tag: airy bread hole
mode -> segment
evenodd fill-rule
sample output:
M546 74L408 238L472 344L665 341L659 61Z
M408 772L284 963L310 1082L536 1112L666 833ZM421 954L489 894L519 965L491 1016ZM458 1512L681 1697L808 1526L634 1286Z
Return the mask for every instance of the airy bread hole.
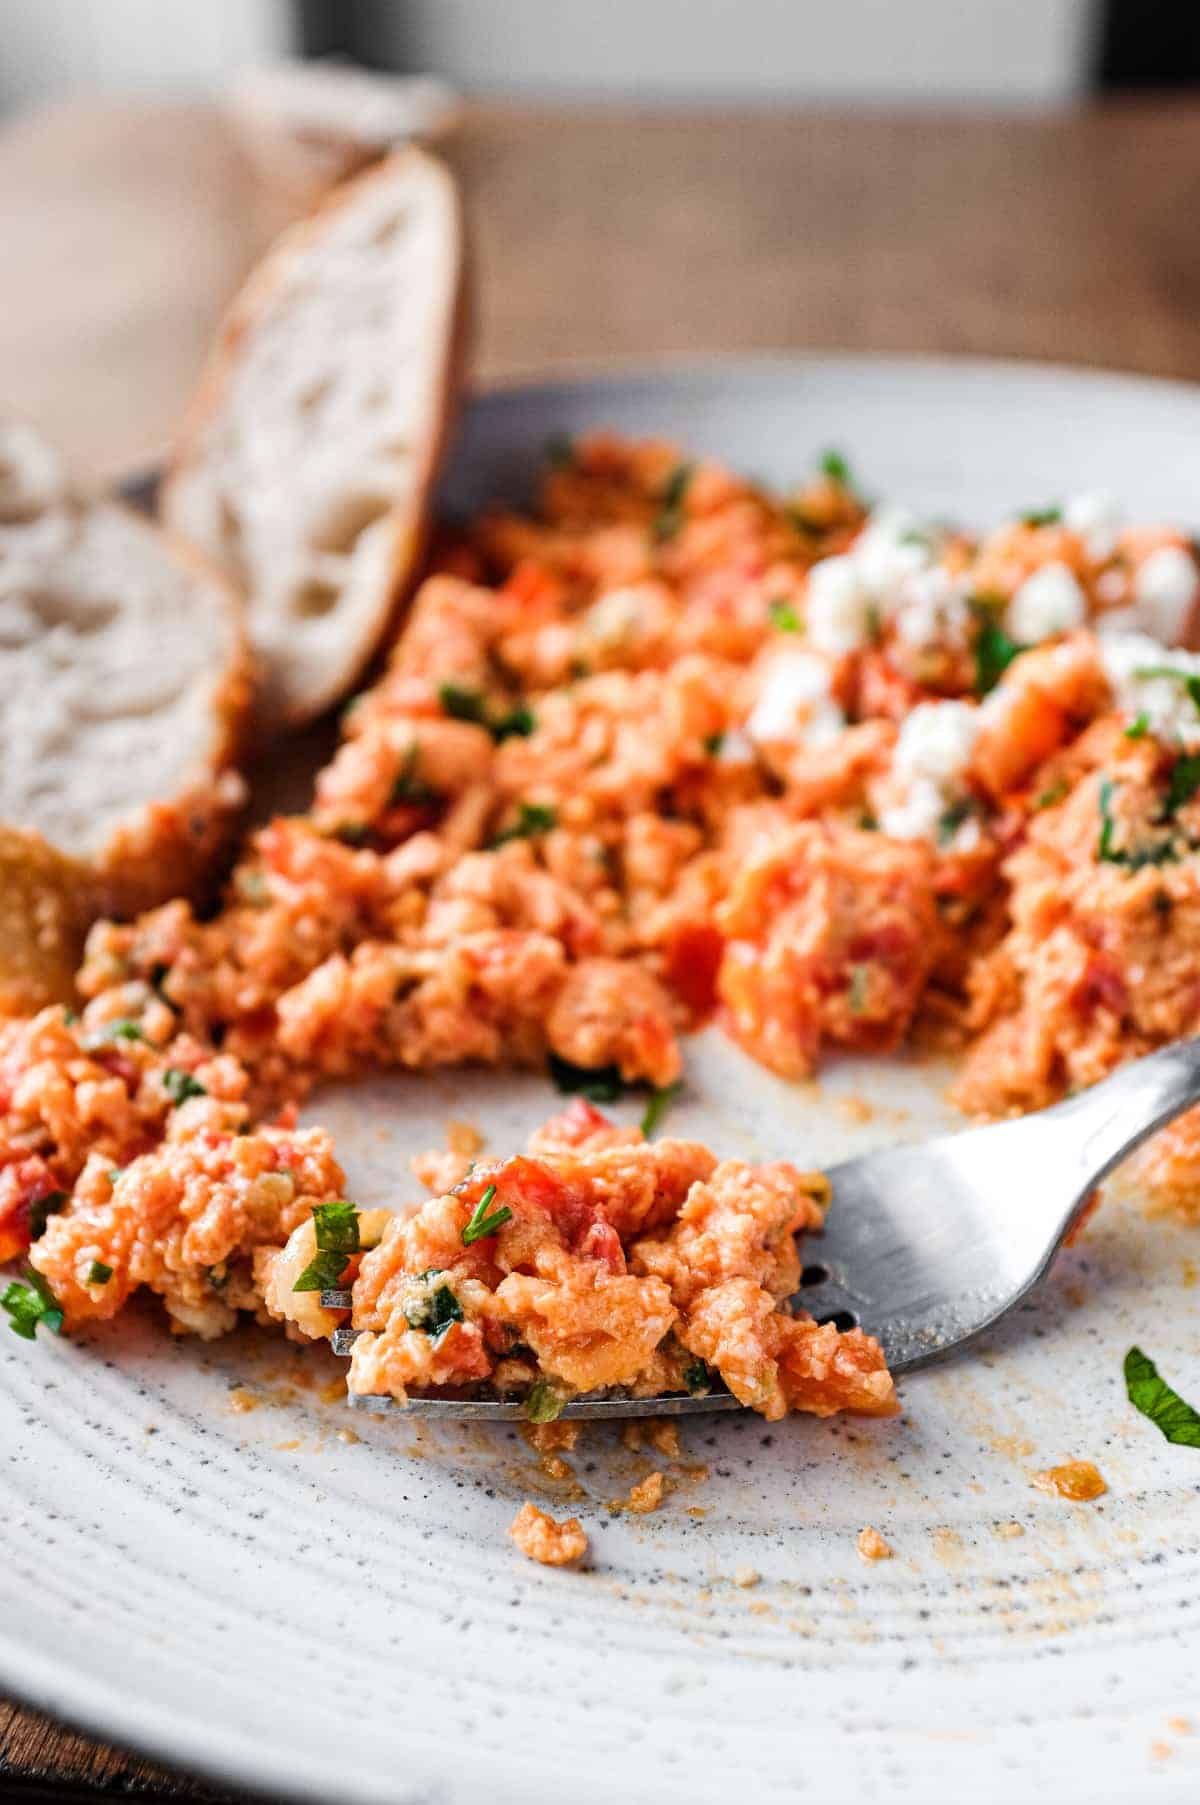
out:
M70 595L52 590L30 588L26 593L26 601L41 627L47 631L64 625L76 636L85 637L104 631L117 620L121 612L121 604L116 601L106 601L78 594Z
M309 544L315 552L345 556L351 553L361 535L389 512L393 505L392 499L375 494L349 492L337 498L310 533Z
M340 586L317 578L309 578L292 592L290 600L291 613L297 618L311 620L326 617L336 606L342 594Z

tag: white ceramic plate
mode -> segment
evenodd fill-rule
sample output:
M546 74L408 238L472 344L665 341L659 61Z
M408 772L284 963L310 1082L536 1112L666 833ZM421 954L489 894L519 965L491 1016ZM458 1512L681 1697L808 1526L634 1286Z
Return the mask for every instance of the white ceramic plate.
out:
M1200 1236L1112 1203L1038 1300L969 1359L904 1381L902 1418L880 1423L716 1417L683 1429L689 1467L656 1515L610 1517L605 1506L652 1466L598 1425L576 1459L595 1559L586 1573L539 1570L514 1553L504 1531L522 1498L557 1494L513 1430L422 1429L348 1413L335 1399L338 1363L245 1332L213 1347L169 1340L151 1310L88 1342L0 1340L4 1548L0 1563L0 1685L93 1730L231 1780L325 1800L534 1805L822 1797L941 1805L1047 1797L1060 1805L1194 1799L1200 1786L1200 1453L1167 1445L1125 1402L1120 1361L1136 1339L1193 1398L1200 1397L1200 1336L1193 1283ZM522 490L546 434L596 424L668 434L778 481L803 473L820 447L843 446L868 490L978 522L1082 488L1112 488L1135 514L1196 524L1200 506L1200 391L1081 372L932 361L797 359L499 394L474 405L446 495L456 509ZM671 1120L725 1151L818 1160L945 1122L940 1072L896 1063L841 1064L816 1087L781 1084L712 1033L688 1045L689 1094ZM332 1125L361 1203L415 1195L406 1160L461 1116L482 1125L495 1152L511 1148L556 1102L542 1078L452 1074L430 1081L396 1076L318 1099L310 1113ZM1075 1506L1033 1490L1032 1471L1073 1456L1095 1459L1111 1488L1098 1503ZM868 1523L894 1544L894 1560L867 1568L853 1544Z

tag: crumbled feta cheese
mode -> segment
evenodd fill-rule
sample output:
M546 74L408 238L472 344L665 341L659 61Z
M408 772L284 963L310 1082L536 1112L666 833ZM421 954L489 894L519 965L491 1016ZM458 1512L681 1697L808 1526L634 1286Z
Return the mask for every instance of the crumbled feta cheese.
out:
M805 619L808 642L821 651L834 655L850 652L869 642L872 637L875 615L871 594L862 581L855 560L849 555L823 560L814 565L809 574Z
M776 654L767 665L762 687L744 730L751 740L761 742L792 740L811 746L826 745L838 736L846 724L842 709L830 697L830 668L821 658L800 650Z
M948 811L964 798L964 780L979 727L980 709L959 700L920 704L904 719L893 756L892 771L897 797L879 812L881 830L894 837L906 839L939 837ZM962 822L954 840L964 848L978 840L978 825L966 839L959 840L968 823Z
M898 738L893 759L893 769L899 776L910 779L926 778L945 788L960 783L967 769L979 727L979 709L963 700L919 703L905 719Z
M850 553L862 583L877 603L886 606L892 594L906 579L931 564L931 550L928 537L915 516L902 508L885 508L873 514L851 549Z
M947 803L942 789L929 779L918 779L910 784L899 802L885 807L879 815L879 826L884 833L899 839L935 838L947 807Z
M1138 569L1134 581L1134 603L1140 623L1149 634L1166 644L1173 644L1181 637L1200 579L1195 560L1182 546L1164 546L1151 553Z
M637 630L642 618L645 596L635 585L610 590L598 597L588 610L583 622L584 631L588 639L598 646L619 647Z
M720 745L716 754L716 762L724 764L744 764L752 762L755 758L755 749L751 740L743 730L737 728L728 730L722 735Z
M907 645L915 649L961 641L970 617L961 581L955 579L941 566L933 565L907 577L901 586L894 621L898 637Z
M1069 499L1063 509L1063 523L1082 538L1089 557L1098 562L1103 562L1113 555L1124 522L1122 512L1115 498L1107 492L1088 492Z
M1086 618L1087 608L1086 598L1073 572L1063 562L1053 561L1033 572L1017 589L1008 606L1006 621L1007 630L1013 638L1024 644L1035 644L1078 626Z
M1200 745L1200 712L1187 687L1188 678L1200 678L1200 656L1167 647L1144 633L1106 633L1099 640L1102 662L1112 690L1116 707L1132 719L1144 716L1149 731L1162 741L1190 746Z

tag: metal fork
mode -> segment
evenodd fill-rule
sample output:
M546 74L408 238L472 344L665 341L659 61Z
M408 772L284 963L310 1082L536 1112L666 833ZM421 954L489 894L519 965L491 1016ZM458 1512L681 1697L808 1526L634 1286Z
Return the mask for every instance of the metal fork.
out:
M1034 1114L857 1157L828 1169L833 1196L827 1222L793 1302L821 1320L860 1326L879 1339L892 1373L904 1373L956 1352L983 1336L1040 1284L1096 1186L1147 1137L1200 1100L1199 1039L1177 1043L1130 1064L1076 1097ZM620 1418L696 1414L742 1407L720 1390L703 1396L585 1397L566 1405L567 1418ZM521 1402L417 1397L400 1406L387 1396L350 1396L356 1408L453 1419L506 1420L525 1418ZM340 1327L333 1336L334 1352L349 1354L358 1332ZM350 1308L351 1293L341 1290L321 1293L328 1308Z

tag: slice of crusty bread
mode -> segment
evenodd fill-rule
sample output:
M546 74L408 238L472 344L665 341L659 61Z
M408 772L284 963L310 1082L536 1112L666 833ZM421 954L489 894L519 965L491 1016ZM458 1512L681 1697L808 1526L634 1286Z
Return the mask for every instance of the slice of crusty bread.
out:
M461 360L464 275L460 216L455 186L443 165L417 149L405 149L334 193L315 215L283 235L234 302L179 438L163 492L163 518L222 564L247 595L249 629L263 679L260 714L267 727L310 719L346 692L362 672L403 599L423 549L430 494L457 394Z
M24 435L0 427L0 494L19 497L0 512L0 877L10 903L0 942L18 944L19 894L44 898L33 940L44 947L72 943L80 919L103 912L122 914L195 890L236 825L245 788L233 765L243 746L251 702L250 665L236 593L200 554L120 503L77 499L46 474L56 468L51 454ZM39 836L46 856L25 854Z

